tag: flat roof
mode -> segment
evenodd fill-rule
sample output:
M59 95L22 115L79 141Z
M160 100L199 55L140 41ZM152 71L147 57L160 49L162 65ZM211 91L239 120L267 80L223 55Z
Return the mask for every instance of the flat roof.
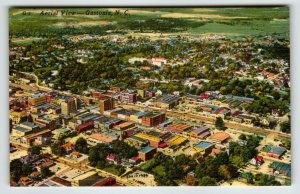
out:
M139 152L146 153L147 153L155 149L154 147L148 145L148 146L145 147L140 150Z
M20 123L20 125L24 125L31 128L38 127L39 127L41 126L37 124L32 122L25 121L25 122Z
M171 103L176 101L180 99L180 97L179 96L171 95L167 95L163 96L161 98L157 99L157 102L166 103Z
M228 133L222 132L216 132L218 133L212 134L211 139L220 140L218 141L223 141L231 137L230 136Z
M214 144L213 143L205 141L200 141L196 146L195 144L195 148L205 149L210 147Z

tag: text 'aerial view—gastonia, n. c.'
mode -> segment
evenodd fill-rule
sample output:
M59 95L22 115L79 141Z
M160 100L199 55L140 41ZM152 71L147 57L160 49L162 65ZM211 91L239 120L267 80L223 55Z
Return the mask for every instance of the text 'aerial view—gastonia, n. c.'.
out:
M41 8L9 8L9 97L10 185L15 187L102 186L282 186L291 185L291 131L289 7L198 7L169 8L165 7L131 8Z

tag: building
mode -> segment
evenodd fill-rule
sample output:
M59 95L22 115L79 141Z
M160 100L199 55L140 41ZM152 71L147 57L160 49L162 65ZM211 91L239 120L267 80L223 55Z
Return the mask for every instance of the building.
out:
M262 156L256 156L250 160L250 164L255 165L262 165L264 162L264 160Z
M111 153L107 155L106 160L108 163L113 164L120 164L121 162L121 161L115 154Z
M161 142L162 144L162 139L153 135L151 135L143 133L138 133L133 136L149 141L149 143L152 147L156 147L156 148L160 147Z
M37 93L32 96L28 98L28 104L32 106L38 105L38 104L46 102L46 96L44 94L40 93Z
M198 152L202 152L207 154L210 153L213 147L213 143L205 141L200 141L199 143L194 146L195 151Z
M138 96L142 97L140 98L145 98L146 96L146 91L142 89L137 89L137 92Z
M39 117L35 119L34 122L39 125L45 128L45 129L49 129L52 130L56 128L57 121L54 119L43 117Z
M151 127L156 126L162 123L166 120L166 116L165 113L152 112L147 114L142 117L142 123L143 125Z
M209 136L210 136L210 128L206 127L199 127L201 128L197 128L189 133L191 137L197 138L199 139L203 139Z
M44 130L26 135L22 138L22 142L30 146L35 145L43 145L50 144L51 142L51 130L47 129L45 130Z
M120 101L124 103L136 103L137 101L137 95L134 91L128 90L123 92L122 92L120 96Z
M61 186L71 186L71 182L64 179L60 178L56 176L52 178L51 181L56 183L57 184Z
M182 133L192 128L192 126L187 124L181 123L176 123L169 125L167 128L168 130L174 132L178 133Z
M218 132L210 136L210 139L218 142L219 143L224 143L228 138L229 140L230 136L228 133L222 132Z
M176 135L175 135L166 142L168 146L173 146L171 145L179 146L187 142L187 138Z
M99 108L100 114L103 114L104 112L105 111L114 109L115 107L114 99L109 97L101 97L99 101Z
M99 181L92 186L120 186L116 181L116 179L112 177L108 177L106 178L105 178Z
M289 164L281 162L273 161L275 162L273 162L268 166L269 168L269 172L273 174L277 174L282 175L289 177L291 177L291 164Z
M91 134L87 140L87 142L91 145L95 145L99 143L110 143L119 138L119 135L116 133L94 133L92 134Z
M76 113L77 109L77 102L76 98L70 97L66 97L66 96L62 99L61 100L61 113L67 115L69 115L71 113Z
M16 126L12 129L12 135L15 136L24 137L22 136L28 135L32 133L36 133L39 132L42 128L42 126L38 125L38 124L26 121L27 122L23 122Z
M167 63L167 60L164 58L153 58L150 60L150 64L151 63L156 66L160 67L164 67L162 66Z
M72 143L68 142L69 143L64 144L62 147L67 154L70 154L75 148L75 147Z
M148 60L145 58L141 58L133 57L135 58L131 58L127 61L131 64L135 64L133 63L138 62L142 63Z
M267 156L279 159L286 151L286 148L284 147L279 146L275 146L271 148L267 154Z
M154 106L159 108L166 109L171 109L177 105L179 104L180 97L175 95L167 95L163 96L158 99L154 102Z
M231 111L232 110L226 107L220 107L220 108L216 110L213 114L215 117L220 117L224 119L224 117L229 115Z
M128 122L124 122L119 124L114 127L116 129L122 131L133 128L136 128L135 123L127 121Z
M82 174L73 178L71 184L72 182L72 186L91 186L93 185L101 179L101 178L98 174L98 172L91 170L93 171L89 171Z
M84 123L79 125L75 127L75 130L80 133L81 132L89 130L94 128L94 123L91 121Z
M157 149L151 146L147 146L143 148L138 152L139 154L139 156L138 156L141 160L145 161L149 160L153 158L157 151Z
M131 114L130 116L130 120L137 123L142 123L142 118L143 116L148 114L150 112L148 111L141 111L134 114Z

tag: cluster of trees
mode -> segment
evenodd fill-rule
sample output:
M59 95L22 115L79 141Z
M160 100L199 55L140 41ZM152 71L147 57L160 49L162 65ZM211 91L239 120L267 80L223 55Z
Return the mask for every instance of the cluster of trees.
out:
M240 136L240 140L241 139L246 141L246 145L240 145L239 143L235 142L230 142L229 149L229 157L230 163L232 163L235 167L240 168L244 166L247 162L255 156L257 155L257 152L256 147L259 145L260 139L258 136Z
M225 152L216 156L215 158L210 156L206 157L203 162L196 166L195 171L196 176L199 180L199 185L207 185L205 184L212 185L216 185L216 183L222 180L228 180L237 176L237 167L233 165L230 161L228 154Z
M137 149L134 147L129 145L123 141L117 140L116 140L112 142L111 146L109 146L105 144L98 144L94 146L89 149L89 159L90 165L98 168L102 169L108 166L107 161L106 163L106 158L108 154L115 154L117 158L124 159L128 159L138 154Z
M79 137L75 143L75 150L81 153L87 154L89 151L87 143L87 140L85 138L81 137L80 138Z
M280 124L280 128L282 132L287 133L291 133L291 124L290 120L286 121L285 121L281 123Z
M289 112L290 111L289 106L289 101L287 100L281 101L283 100L275 100L271 98L267 97L261 97L257 100L256 100L251 104L246 105L245 109L250 112L261 114L273 113L271 112L274 111L278 111L279 115L282 116Z
M57 141L53 142L50 146L51 150L52 153L58 156L61 156L65 154L65 151L62 146L65 142L65 139L71 137L73 137L77 135L77 132L75 131L67 131L65 132L58 137Z
M196 166L195 171L196 176L198 179L199 185L216 185L218 181L225 180L229 180L233 178L238 176L237 170L243 166L252 158L257 154L256 148L259 144L260 139L255 136L243 136L242 139L246 140L247 144L246 146L242 146L237 143L233 142L230 143L229 153L228 155L226 151L216 156L215 158L210 156L206 157L203 162L202 162Z
M178 185L176 181L181 180L185 177L187 173L190 169L195 167L196 163L196 162L192 157L188 157L183 154L176 156L174 159L170 156L164 155L163 153L159 152L158 152L153 159L149 161L144 165L140 167L141 170L154 174L157 184L163 186L173 186Z
M42 147L41 146L33 145L35 146L31 146L28 150L28 152L32 155L40 155L41 153Z
M30 174L35 171L29 164L25 164L20 161L20 159L15 159L10 162L10 177L12 181L19 182L20 178L24 176L28 176Z
M122 29L126 28L130 30L144 32L178 32L187 30L188 28L192 28L201 26L207 23L205 22L197 22L189 20L178 18L149 18L151 19L141 20L129 20L125 23L123 23L119 25Z

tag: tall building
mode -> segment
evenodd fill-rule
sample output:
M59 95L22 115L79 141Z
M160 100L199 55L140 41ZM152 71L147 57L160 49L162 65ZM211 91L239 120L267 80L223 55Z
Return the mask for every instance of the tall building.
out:
M99 106L100 114L102 114L105 112L103 111L111 110L115 108L114 103L114 99L109 97L102 97L101 99L100 97Z
M65 97L65 98L61 100L61 113L65 115L69 115L71 113L75 113L77 110L77 102L76 98L72 97Z
M120 98L121 102L130 103L136 103L137 101L137 95L134 91L130 91L128 90L123 92L122 92L120 96Z

